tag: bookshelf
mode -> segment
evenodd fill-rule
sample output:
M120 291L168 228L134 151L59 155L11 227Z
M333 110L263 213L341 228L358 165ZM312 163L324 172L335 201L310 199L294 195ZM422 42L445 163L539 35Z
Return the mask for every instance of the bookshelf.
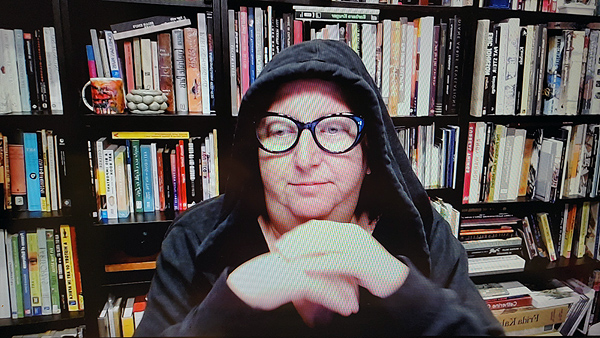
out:
M461 65L458 69L462 93L457 98L455 114L418 117L408 116L393 116L395 126L414 127L435 124L437 130L451 125L460 127L455 188L428 189L430 196L441 198L465 214L484 212L534 213L544 211L559 213L566 203L580 203L600 200L596 198L559 199L554 203L522 199L488 203L462 204L462 188L464 183L465 153L469 123L480 121L526 128L557 128L585 123L600 123L600 115L554 116L470 116L471 84L473 73L477 19L489 19L495 22L509 18L519 18L522 25L556 21L586 23L600 22L598 17L567 14L528 12L511 10L470 7L394 5L317 0L246 1L242 0L185 1L173 0L34 0L16 3L0 13L1 28L31 30L45 26L55 26L64 106L63 115L0 114L0 132L10 135L16 128L31 131L44 128L52 130L66 139L68 181L63 183L63 194L72 204L60 211L46 212L1 212L0 218L1 227L11 233L21 230L33 230L40 226L56 228L62 224L70 224L76 228L79 257L85 301L85 311L17 320L0 319L0 335L5 336L85 325L90 336L98 335L97 317L109 294L127 297L143 294L148 291L153 273L152 260L171 221L177 216L176 212L135 213L126 218L101 222L92 215L96 208L93 188L90 183L87 141L94 141L115 131L189 131L192 136L202 136L216 128L219 134L219 174L224 178L235 170L228 157L236 119L231 102L229 76L230 55L228 10L238 11L241 6L266 8L271 5L277 13L293 13L293 5L378 9L380 22L406 17L409 21L432 15L437 22L460 16L462 23ZM90 42L90 29L107 30L111 24L158 15L187 16L196 27L196 13L213 12L215 92L214 111L209 115L94 115L85 107L78 96L82 86L89 80L85 48ZM535 259L527 263L525 272L473 277L476 283L517 279L525 281L576 276L583 278L600 266L597 261L585 257L577 259L560 259L556 262ZM113 266L110 258L125 251L140 258L141 268L132 270ZM225 179L221 179L219 188L225 189Z

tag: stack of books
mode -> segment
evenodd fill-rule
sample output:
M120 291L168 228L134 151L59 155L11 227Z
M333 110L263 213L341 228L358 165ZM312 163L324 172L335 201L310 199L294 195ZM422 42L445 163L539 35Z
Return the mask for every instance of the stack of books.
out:
M78 259L75 232L75 228L68 225L61 225L59 229L38 228L37 231L20 231L14 234L9 234L5 229L0 229L0 318L19 318L58 314L83 310L84 308L82 287Z
M100 337L132 337L142 319L146 305L146 295L126 298L122 297L116 298L110 296L105 304L97 319Z

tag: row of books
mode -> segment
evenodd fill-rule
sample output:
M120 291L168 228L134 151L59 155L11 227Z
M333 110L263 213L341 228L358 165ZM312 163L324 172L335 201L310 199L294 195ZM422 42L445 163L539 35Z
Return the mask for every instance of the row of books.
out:
M548 0L479 0L479 7L486 8L494 8L541 12L554 13L560 13L584 15L597 15L598 11L596 1L582 1Z
M406 1L392 0L367 0L365 1L361 1L359 2L374 3L384 4L399 5L416 5L427 6L431 5L442 6L461 7L466 6L473 6L473 0L410 0ZM353 0L333 0L343 2L345 1L354 2Z
M492 22L487 19L478 20L470 114L474 116L491 115L574 115L600 114L600 98L595 82L600 80L598 70L600 66L597 56L600 33L592 23L587 27L579 27L572 23L554 23L520 26L520 18L510 18L497 23Z
M68 199L63 199L61 183L66 177L65 139L54 134L52 130L41 129L35 132L24 132L18 129L13 138L0 134L0 191L3 196L4 203L0 206L0 210L35 211L42 211L46 212L57 211L70 204Z
M48 330L43 332L35 333L30 333L23 335L13 335L12 338L66 338L64 337L83 338L85 335L86 327L85 325L81 325L76 327L71 328L67 328L60 330Z
M143 89L160 90L166 94L168 105L166 112L172 114L209 114L214 111L215 98L214 91L214 37L213 12L197 13L197 27L185 27L191 25L191 21L184 17L171 17L159 16L111 25L111 29L98 32L95 28L90 30L92 44L86 46L88 58L89 77L114 77L123 79L128 92L134 89Z
M470 122L467 144L463 196L463 203L471 203L515 200L520 197L545 201L554 201L559 198L597 197L600 181L599 141L600 133L600 126L595 124L566 125L559 128L533 129L521 129L488 122Z
M421 125L414 127L401 127L397 128L398 136L405 151L417 176L424 186L429 189L442 188L454 188L456 181L457 162L459 146L458 147L460 127L451 125L437 129L434 123L430 125Z
M548 215L543 212L523 218L523 229L527 251L530 258L537 256L545 257L554 262L558 257L573 258L581 258L586 256L598 261L600 244L598 240L599 236L598 229L598 216L599 202L585 202L581 203L567 203L558 215Z
M295 5L294 14L284 13L278 18L271 7L263 8L240 7L240 11L229 10L230 71L232 110L236 112L240 99L267 62L283 48L305 40L326 39L342 41L350 46L362 59L368 71L379 88L392 116L427 116L437 114L456 114L461 44L461 19L457 17L449 18L447 22L436 23L434 17L424 17L409 21L406 17L395 21L387 19L380 21L378 9L332 8Z
M4 229L0 229L0 318L21 318L35 316L58 314L65 312L84 310L84 307L76 244L75 228L68 225L62 225L57 229L39 228L35 231L20 231L14 234L10 234Z
M97 218L102 219L128 218L130 214L159 211L183 211L200 201L219 195L218 160L217 133L214 129L205 137L190 137L188 132L112 132L112 141L104 136L94 142L88 141L88 150L91 182L97 201Z
M51 27L45 27L29 32L25 32L21 29L0 29L0 66L2 70L0 74L0 114L7 113L44 114L62 114L63 107L55 29Z
M576 279L569 279L563 282L555 279L549 282L547 286L539 290L530 288L517 281L511 281L496 283L478 284L477 288L493 314L503 327L508 336L536 335L544 333L571 336L576 333L585 335L593 321L595 290L586 284Z
M120 297L116 298L110 295L98 317L99 337L132 337L140 322L144 313L147 301L144 295L133 297Z

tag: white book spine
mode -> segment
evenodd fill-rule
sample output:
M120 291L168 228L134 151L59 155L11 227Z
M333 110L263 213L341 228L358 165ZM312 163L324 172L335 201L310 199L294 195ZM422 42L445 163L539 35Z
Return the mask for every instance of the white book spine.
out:
M58 194L57 175L59 172L57 169L57 164L56 159L54 139L53 135L49 132L44 136L47 138L48 150L48 167L49 171L48 180L50 185L50 189L51 210L55 211L59 210Z
M126 155L126 150L125 146L119 146L115 152L114 158L115 164L116 192L117 190L117 204L118 218L127 218L130 213L130 203L128 181L127 179L125 159Z
M104 71L103 76L105 77L109 77L111 76L110 72L110 68L108 58L108 53L106 45L106 41L103 37L98 39L99 43L101 57L102 67Z
M23 31L20 29L15 29L14 31L15 47L17 63L17 69L19 85L19 89L21 101L21 111L26 112L31 112L30 94L26 69L25 57L24 44Z
M263 29L264 31L263 16L264 16L263 11L259 6L254 9L255 13L255 24L254 28L255 36L255 52L256 60L255 64L256 72L256 78L261 73L264 66L264 53L262 52L264 49L264 38Z
M389 100L389 77L391 49L391 20L385 19L383 22L383 44L382 51L382 82L381 93L385 104L388 104Z
M18 315L17 296L15 270L15 264L12 253L13 251L11 237L14 235L10 235L4 231L5 238L4 238L6 246L6 256L8 275L9 286L10 302L11 315L13 319L17 319ZM22 292L20 289L18 292ZM19 264L19 262L16 263Z
M160 199L158 183L158 179L157 158L157 145L154 141L150 144L151 156L151 165L153 184L154 210L160 210Z
M8 111L13 112L21 111L21 99L19 91L15 45L14 32L11 30L5 29L1 29L0 32L2 40L2 44L1 44L3 56L2 65L5 81L2 86L6 87L5 92L7 96L6 98Z
M135 82L135 89L142 89L143 87L142 63L141 58L141 43L140 38L135 37L132 41L133 59L134 72Z
M103 64L102 59L102 55L100 49L99 41L98 36L96 29L90 29L90 34L92 43L92 47L94 54L97 74L99 77L103 76L104 72Z
M504 115L514 115L515 113L517 78L519 53L520 33L520 20L517 18L510 18L508 21L508 30L507 53L506 61L505 84L505 90Z
M362 24L362 44L361 48L362 52L362 60L365 65L370 76L375 80L376 62L375 58L376 46L376 24ZM339 34L334 34L335 38L338 39L339 38Z
M114 163L114 152L116 149L116 145L111 145L103 150L104 164L105 173L106 189L107 219L117 219L118 217L117 203L116 184L115 168Z
M175 94L177 105L176 113L180 115L186 115L189 113L188 108L187 86L184 41L183 29L175 29L172 31L173 53L175 87Z
M141 56L141 65L142 75L143 89L153 89L154 82L153 79L152 58L152 54L151 39L140 38Z
M535 50L533 45L534 37L534 25L527 25L526 28L527 35L524 53L524 67L522 83L522 93L521 104L519 112L520 115L531 115L531 112L528 108L532 99L533 92L532 87L532 80L535 78L532 73L533 70L531 65L533 56L532 54Z
M484 87L485 65L486 64L485 60L486 56L485 53L488 37L490 21L489 19L483 19L477 21L477 29L475 49L474 64L472 84L470 115L478 117L482 116ZM441 74L437 76L443 75Z
M497 148L498 154L496 166L495 186L494 193L492 201L499 201L500 196L501 184L501 180L503 173L503 165L506 141L506 135L507 127L503 126L499 126L500 128L500 143Z
M233 116L237 115L238 108L237 85L236 62L236 56L235 47L236 43L235 32L235 11L230 9L228 12L228 24L229 46L229 58L230 76L229 80L230 84L230 89L231 111Z
M578 106L579 102L580 84L580 78L579 74L581 74L583 66L583 57L585 37L585 31L573 31L572 50L571 52L570 69L571 78L567 81L567 86L562 94L564 97L565 106L564 111L566 115L577 115L579 112Z
M0 295L0 318L11 318L12 314L11 312L10 295L9 289L8 270L7 263L6 246L5 242L7 238L6 229L0 229Z
M208 134L207 152L209 155L209 181L210 193L210 197L216 196L216 176L215 171L216 167L215 165L214 142L214 136L212 132Z
M118 58L117 48L114 37L113 33L109 29L104 31L105 40L107 47L107 51L110 74L111 77L120 78L121 76L119 63Z
M268 20L267 24L268 30L267 28L268 40L268 61L271 61L273 57L274 44L273 37L273 30L274 28L272 24L273 20L273 11L272 6L268 6L267 9L267 20ZM312 41L312 36L311 39Z
M198 34L199 54L199 58L201 82L201 89L203 110L203 114L207 115L211 113L210 106L209 76L208 55L208 43L206 19L206 13L197 13L198 25Z
M419 23L420 39L419 43L418 74L417 111L417 116L428 116L430 111L429 107L430 105L431 80L433 48L434 18L430 16L420 18Z
M58 141L57 135L53 135L54 153L56 166L57 170L56 179L57 193L57 197L58 209L61 210L62 208L62 197L61 184L60 180L61 174L60 170L63 169L66 173L65 163L63 163L59 162ZM62 138L60 140L64 145L64 139Z
M160 90L160 77L159 73L158 54L158 42L156 41L151 41L151 48L152 68L153 90Z
M40 280L41 285L42 315L48 315L52 314L52 306L51 299L50 282L48 260L48 255L47 250L45 228L38 228L36 232L37 232L38 248L38 260Z
M498 58L498 66L496 92L496 114L501 115L505 113L504 107L505 103L504 98L505 98L506 74L508 41L508 23L502 22L498 24L500 28L500 42Z
M402 23L401 27L400 66L400 101L398 109L399 115L404 116L410 115L411 87L411 82L413 70L412 64L413 60L412 56L414 52L415 43L414 42L415 36L413 26L406 23Z

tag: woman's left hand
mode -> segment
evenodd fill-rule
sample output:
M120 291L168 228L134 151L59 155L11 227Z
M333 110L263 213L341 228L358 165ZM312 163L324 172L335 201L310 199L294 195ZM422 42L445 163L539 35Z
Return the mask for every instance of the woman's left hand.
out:
M311 220L284 234L275 244L277 251L285 258L291 260L311 257L302 261L304 271L309 275L318 278L319 276L329 278L333 276L350 277L356 278L359 285L365 288L374 295L383 298L387 297L395 292L404 282L408 274L408 267L389 253L373 236L359 226L351 223L340 223L331 221Z

